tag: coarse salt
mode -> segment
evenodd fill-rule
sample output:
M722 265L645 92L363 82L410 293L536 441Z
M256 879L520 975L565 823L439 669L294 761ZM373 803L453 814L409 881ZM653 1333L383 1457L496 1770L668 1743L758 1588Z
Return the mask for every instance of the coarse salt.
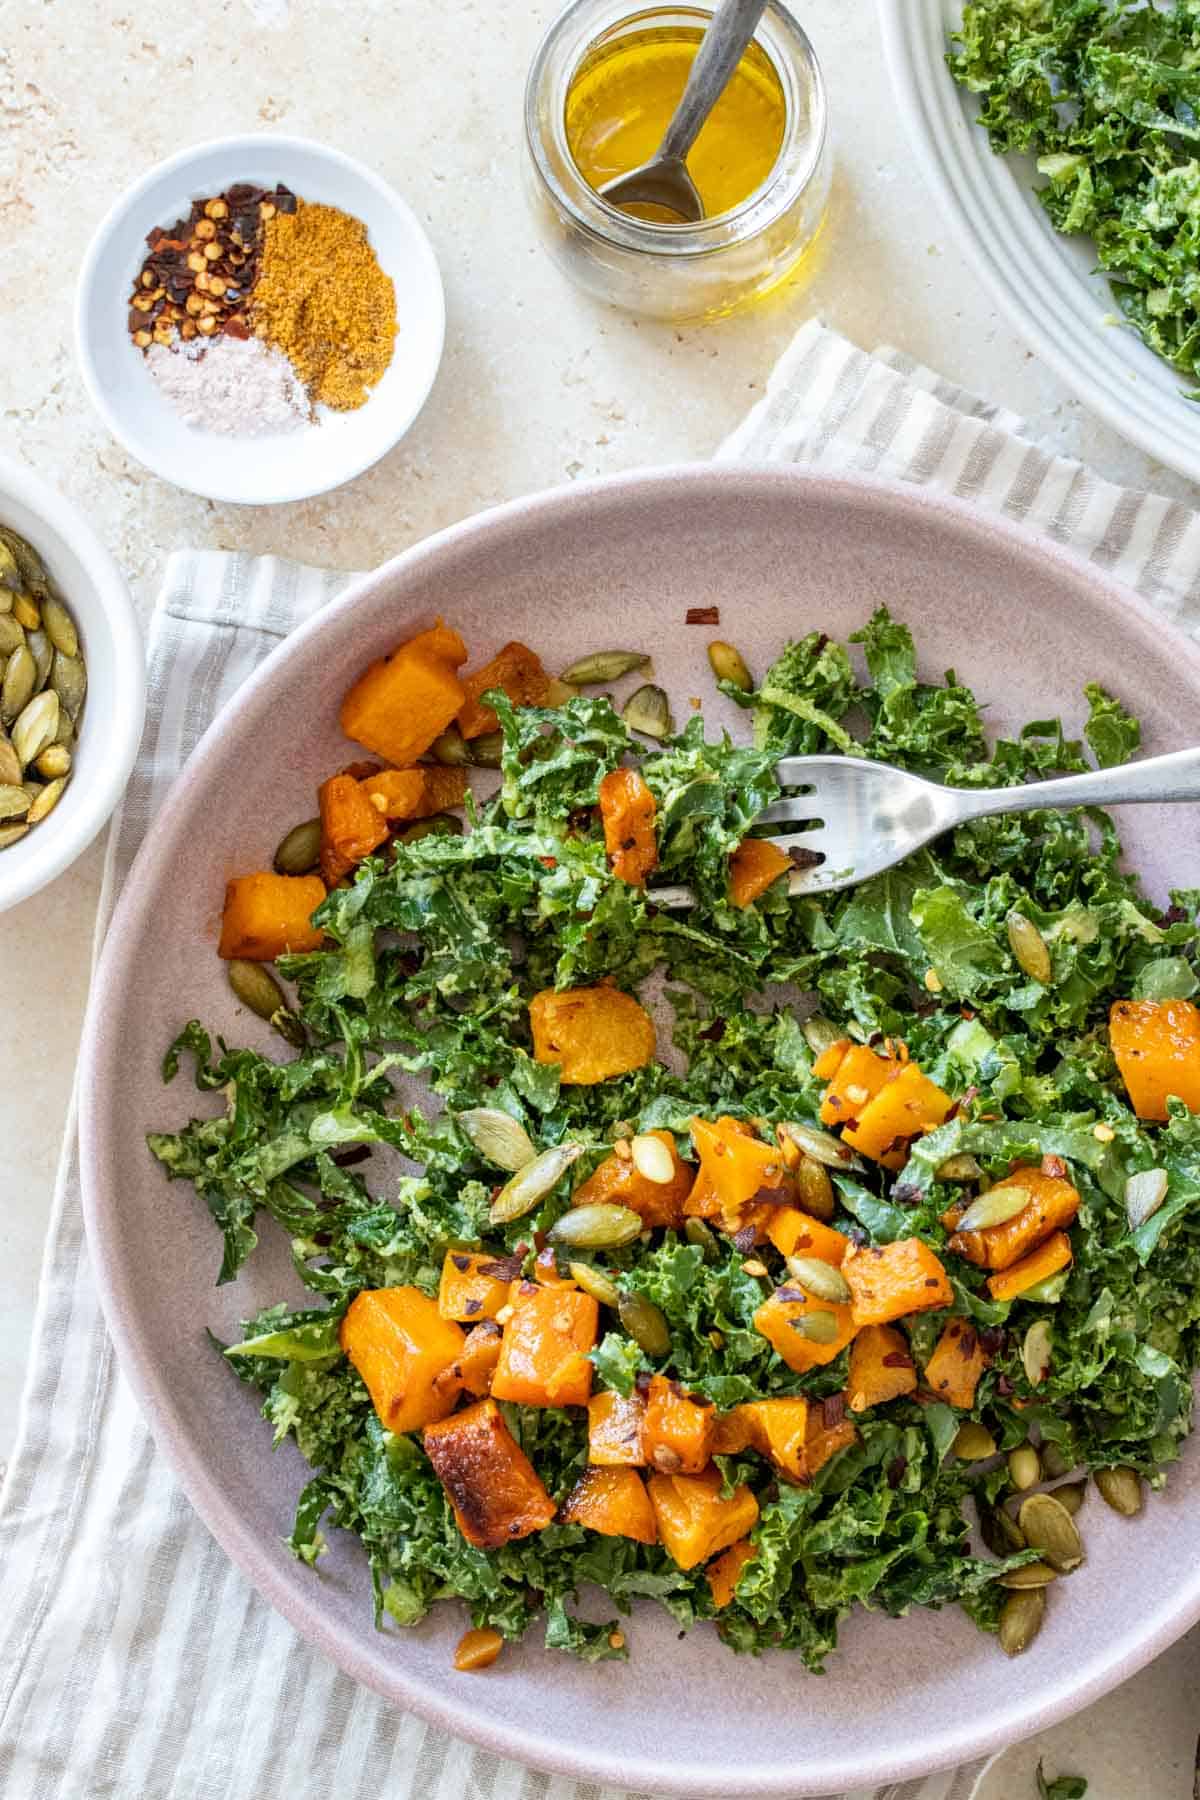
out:
M242 339L221 336L197 353L155 344L146 354L145 364L159 389L192 429L231 436L257 437L294 431L314 422L306 393L286 355L255 337Z

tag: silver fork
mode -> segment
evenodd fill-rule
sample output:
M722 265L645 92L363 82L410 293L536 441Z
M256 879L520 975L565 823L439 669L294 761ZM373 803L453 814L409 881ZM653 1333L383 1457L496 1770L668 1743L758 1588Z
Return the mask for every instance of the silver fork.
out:
M802 790L768 805L754 822L796 826L770 839L798 863L788 880L792 897L840 890L887 869L944 832L969 820L1007 813L1143 802L1200 801L1200 748L1190 748L1119 767L1001 789L967 789L942 786L887 764L853 756L815 755L780 759L775 772L782 787ZM684 885L649 889L647 898L665 910L692 907L697 897Z

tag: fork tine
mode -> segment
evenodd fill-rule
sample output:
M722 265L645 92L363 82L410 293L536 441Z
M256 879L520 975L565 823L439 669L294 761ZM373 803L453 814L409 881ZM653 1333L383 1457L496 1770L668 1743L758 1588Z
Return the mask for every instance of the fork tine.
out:
M813 819L816 807L815 798L811 795L799 795L778 800L767 805L755 817L755 824L782 822L791 823Z

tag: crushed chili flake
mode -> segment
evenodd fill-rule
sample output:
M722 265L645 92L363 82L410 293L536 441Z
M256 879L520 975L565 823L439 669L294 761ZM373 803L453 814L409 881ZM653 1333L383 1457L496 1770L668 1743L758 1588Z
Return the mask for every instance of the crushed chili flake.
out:
M719 606L705 606L688 608L685 617L685 623L689 625L716 625L720 623L720 617Z

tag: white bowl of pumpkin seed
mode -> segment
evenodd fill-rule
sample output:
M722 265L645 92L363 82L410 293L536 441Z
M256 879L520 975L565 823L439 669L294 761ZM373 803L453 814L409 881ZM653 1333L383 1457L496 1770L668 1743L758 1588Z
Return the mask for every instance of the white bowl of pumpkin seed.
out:
M66 870L104 827L126 785L139 744L145 713L145 685L142 640L130 594L120 569L79 512L57 492L20 465L0 457L0 912L26 900Z

